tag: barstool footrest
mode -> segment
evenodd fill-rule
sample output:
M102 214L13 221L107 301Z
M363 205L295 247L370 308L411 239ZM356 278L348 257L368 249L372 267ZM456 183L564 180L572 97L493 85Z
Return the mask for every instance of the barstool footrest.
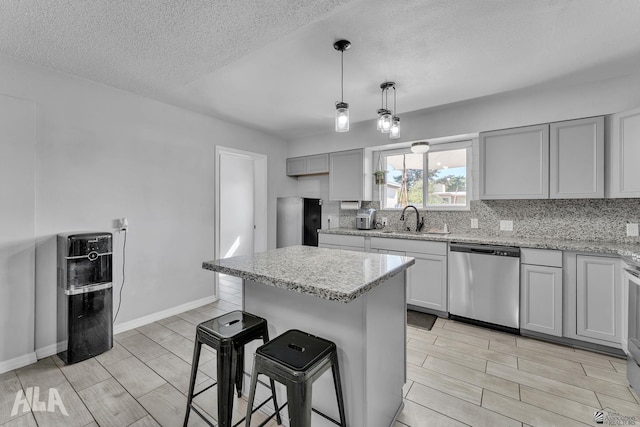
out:
M258 427L262 427L272 419L283 407L287 405L287 403L285 403L285 404L272 414L259 425ZM271 396L264 401L256 407L252 409L251 413L253 414L257 411L267 403L273 400ZM246 416L241 419L235 424L231 427L236 427L243 423L246 419Z
M341 423L318 410L314 408L311 408L312 412L314 412L331 422L339 426L341 426Z
M217 382L216 382L212 384L203 389L196 393L194 393L192 398L194 398L208 390L213 387L217 385Z
M209 418L202 413L192 404L190 406L193 411L207 424L211 427L216 427L216 425L211 423L208 419Z

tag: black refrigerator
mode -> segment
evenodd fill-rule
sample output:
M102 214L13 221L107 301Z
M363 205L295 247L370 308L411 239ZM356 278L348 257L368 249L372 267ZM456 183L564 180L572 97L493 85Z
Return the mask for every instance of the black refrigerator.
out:
M276 244L277 248L297 245L318 246L318 231L321 227L321 213L322 199L294 197L283 197L277 199L277 240Z

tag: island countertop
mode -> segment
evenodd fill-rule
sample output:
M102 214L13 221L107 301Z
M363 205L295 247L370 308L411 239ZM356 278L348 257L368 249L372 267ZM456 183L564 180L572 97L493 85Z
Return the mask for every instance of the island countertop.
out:
M415 263L415 259L411 257L320 248L307 246L293 246L268 251L247 256L241 256L202 262L202 268L209 270L242 278L275 287L312 295L325 299L347 303L364 294L389 278L405 270Z

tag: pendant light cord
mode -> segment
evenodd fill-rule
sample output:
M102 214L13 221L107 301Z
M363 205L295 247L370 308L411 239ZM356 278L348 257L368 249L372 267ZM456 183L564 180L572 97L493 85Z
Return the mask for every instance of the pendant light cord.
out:
M394 101L393 106L394 104L393 114L395 117L396 113L396 90L395 85L393 86L394 92Z
M344 101L343 91L344 81L344 71L343 64L344 50L341 50L341 103L345 102Z

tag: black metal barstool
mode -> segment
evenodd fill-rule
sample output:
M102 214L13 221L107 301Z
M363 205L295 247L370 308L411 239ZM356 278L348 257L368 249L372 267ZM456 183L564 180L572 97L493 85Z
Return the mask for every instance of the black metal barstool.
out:
M233 390L235 385L239 398L242 392L244 368L244 345L256 339L262 339L264 344L269 341L267 320L243 311L234 311L201 323L196 327L196 340L194 350L184 427L187 427L190 411L194 411L209 425L215 427L193 404L193 398L204 392L217 384L218 408L218 427L231 427L233 411ZM197 371L202 344L206 344L216 350L217 356L217 381L213 384L194 394ZM274 381L271 379L271 397L258 406L257 410L269 401L273 400L277 422L281 425L281 420L276 397ZM240 425L244 418L234 425Z
M290 330L258 348L255 352L252 376L247 406L246 426L250 427L253 403L258 376L262 374L286 386L288 402L279 409L288 405L290 427L310 427L312 411L328 419L339 426L346 427L346 421L336 345L332 342L298 330ZM340 423L312 407L312 383L325 372L330 366L332 370L335 390L340 418Z

